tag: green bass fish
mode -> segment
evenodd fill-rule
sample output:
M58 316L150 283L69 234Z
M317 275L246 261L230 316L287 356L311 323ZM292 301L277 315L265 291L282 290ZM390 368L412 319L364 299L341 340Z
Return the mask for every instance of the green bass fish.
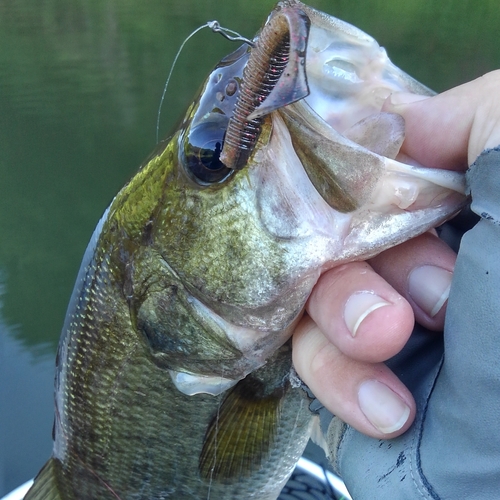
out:
M453 172L432 170L397 156L405 134L402 117L380 112L383 101L392 92L402 90L430 96L430 91L394 66L374 39L354 27L296 1L280 1L255 39L220 61L208 78L177 131L159 147L128 184L117 195L99 223L87 248L67 313L56 361L54 451L25 498L30 500L111 499L276 499L319 421L310 408L311 399L293 374L289 339L312 289L322 272L341 263L366 258L421 233L449 218L463 206L463 176Z

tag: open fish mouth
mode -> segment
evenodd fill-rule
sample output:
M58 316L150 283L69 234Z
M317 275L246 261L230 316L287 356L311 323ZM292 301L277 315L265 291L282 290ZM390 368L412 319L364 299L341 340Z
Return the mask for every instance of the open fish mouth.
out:
M371 36L344 22L294 0L279 2L257 39L244 73L240 96L228 128L221 159L230 169L241 169L246 165L258 138L262 120L277 110L288 129L293 147L314 187L330 207L341 213L352 214L351 226L370 226L370 233L380 235L391 216L387 247L422 232L423 228L444 221L463 207L465 187L464 175L456 172L427 168L400 154L399 150L404 138L404 120L398 115L380 112L384 101L393 92L408 92L429 97L435 93L393 65L385 51ZM389 237L389 232L395 234L398 213L406 229L397 238ZM371 241L364 229L362 234L351 233L351 239ZM416 214L414 224L407 219L410 213ZM353 249L347 246L344 251L351 257ZM365 255L365 249L359 248L358 255ZM373 247L382 250L377 242Z
M385 100L391 93L402 91L430 97L434 93L392 64L386 53L373 38L354 27L294 0L279 2L249 50L245 46L223 60L213 73L179 138L180 164L191 165L201 154L186 154L193 149L211 151L204 160L212 177L203 177L192 203L181 206L196 222L183 243L212 259L190 259L187 254L164 255L186 298L181 305L212 332L210 338L226 340L232 347L222 378L210 361L201 366L188 357L170 367L173 381L182 393L220 393L263 364L290 337L312 289L323 271L343 263L366 259L438 225L457 213L465 205L464 174L421 166L398 152L404 140L404 119L399 115L380 112ZM204 127L215 128L217 148L208 148L206 139L191 138ZM157 323L156 318L144 317L145 322ZM217 238L208 238L206 233L217 234Z

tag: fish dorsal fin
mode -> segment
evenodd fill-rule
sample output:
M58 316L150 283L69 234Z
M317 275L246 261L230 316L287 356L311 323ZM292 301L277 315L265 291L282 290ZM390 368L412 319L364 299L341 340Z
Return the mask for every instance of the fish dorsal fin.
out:
M207 430L199 462L199 469L201 477L207 480L217 480L232 479L248 476L253 472L259 469L268 455L273 443L280 418L282 400L289 386L288 379L281 387L274 387L270 393L261 381L249 375L228 392L223 401L217 414L213 419Z

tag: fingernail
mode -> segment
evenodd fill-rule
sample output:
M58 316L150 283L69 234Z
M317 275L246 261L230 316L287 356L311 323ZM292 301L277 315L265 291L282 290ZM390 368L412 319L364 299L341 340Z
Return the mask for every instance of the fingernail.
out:
M452 278L453 274L445 269L436 266L428 265L424 265L413 270L410 274L408 280L408 288L409 294L416 304L426 313L433 318L442 308L449 296Z
M370 313L379 308L391 304L372 292L364 291L353 294L347 301L344 308L344 320L352 336L355 337L359 327L362 322Z
M363 413L373 426L381 432L387 434L394 432L402 428L408 419L410 412L410 408L397 394L384 384L376 380L368 380L361 384L358 391L358 402Z
M427 99L429 96L420 95L416 94L401 92L397 92L390 95L388 99L390 105L396 106L405 104L409 104Z

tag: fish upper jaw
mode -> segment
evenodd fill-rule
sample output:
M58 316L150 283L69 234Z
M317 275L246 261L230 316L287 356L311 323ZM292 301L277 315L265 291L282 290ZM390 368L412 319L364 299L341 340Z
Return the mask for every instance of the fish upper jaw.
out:
M355 27L294 0L282 4L305 12L311 22L307 43L306 72L310 94L304 99L281 108L272 114L273 130L270 145L277 175L275 182L266 173L266 183L281 183L274 190L290 208L287 213L297 214L287 235L283 224L273 219L272 209L263 212L266 226L278 236L309 235L319 231L337 239L336 245L330 245L329 265L351 260L367 258L443 222L461 209L465 203L465 183L463 173L427 168L400 154L399 150L404 138L404 119L398 115L380 112L384 101L391 93L401 91L430 96L434 93L401 70L390 61L385 50L370 36ZM310 185L303 181L296 183L296 193L287 192L288 178L299 178L296 161L291 161L287 148L294 151L316 192L330 208L329 213L311 194ZM273 187L268 185L266 192L273 192ZM288 133L283 132L282 120Z
M306 13L311 22L308 40L306 63L306 70L310 93L306 101L329 125L342 133L356 123L374 113L379 112L385 99L393 92L404 91L427 96L435 95L433 91L407 74L391 62L384 48L372 37L355 26L294 0L294 5Z

